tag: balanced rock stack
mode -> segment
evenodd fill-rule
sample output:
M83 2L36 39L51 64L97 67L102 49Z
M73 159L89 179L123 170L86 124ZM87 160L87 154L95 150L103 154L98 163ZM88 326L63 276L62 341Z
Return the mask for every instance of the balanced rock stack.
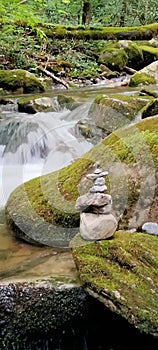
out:
M83 239L92 241L104 239L111 237L117 229L117 221L112 213L112 200L111 195L103 193L108 190L105 184L105 178L108 174L108 172L98 168L92 173L87 175L86 178L94 182L88 193L79 197L76 202L75 208L81 212L80 217L80 234Z

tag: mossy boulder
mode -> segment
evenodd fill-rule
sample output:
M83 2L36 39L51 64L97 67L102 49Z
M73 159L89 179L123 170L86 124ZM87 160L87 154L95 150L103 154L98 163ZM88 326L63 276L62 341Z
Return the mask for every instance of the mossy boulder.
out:
M136 43L131 41L126 40L122 40L118 41L114 41L106 44L104 48L101 51L98 62L106 65L110 68L112 69L121 70L126 66L132 67L135 69L140 69L145 66L144 65L144 61L143 52L140 46Z
M28 97L24 97L19 99L18 102L18 108L19 112L22 112L32 114L43 111L52 111L52 112L61 110L65 108L72 110L78 106L77 102L72 98L67 96L62 95L58 95L55 97L48 97L44 96L42 97L38 95L38 96L32 98Z
M120 48L118 47L118 43L109 43L111 44L107 44L104 49L103 48L99 56L98 62L105 65L109 68L114 70L118 70L121 71L127 64L128 60L128 56L124 48Z
M158 80L158 61L154 61L156 62L153 62L139 71L134 74L131 78L130 83L129 81L129 86L137 86L140 84L146 85L151 84L155 84Z
M81 281L88 292L93 296L97 298L107 307L112 311L122 316L137 328L142 331L158 337L158 282L157 278L158 260L158 237L153 236L141 233L130 233L126 231L120 231L115 234L113 239L83 245L80 240L80 246L76 247L74 241L73 255L80 274Z
M64 108L71 110L75 109L79 104L79 103L74 100L71 96L68 96L60 94L58 95L57 96L57 102L59 106L59 108L63 109Z
M37 92L41 92L45 91L45 87L43 83L33 74L32 74L27 71L20 69L17 69L13 70L0 70L0 88L2 88L7 91L12 92L26 93Z
M136 70L141 68L144 67L144 59L142 50L137 43L130 41L125 41L125 43L122 42L122 46L123 44L124 46L125 51L128 56L128 60L127 64L128 66L133 68L136 69Z
M142 45L144 44L140 45L139 47L142 52L144 62L144 66L147 65L148 65L157 60L158 60L158 49L157 47L153 47L150 45Z
M138 113L148 102L148 98L142 98L138 96L127 96L119 94L118 94L108 96L106 95L98 95L95 99L91 106L89 111L88 116L96 125L98 127L103 130L104 137L111 133L113 131L123 126L131 123L134 119Z
M27 240L62 248L68 247L71 239L78 232L79 222L79 214L75 209L75 202L79 195L86 192L90 184L84 180L85 175L92 171L92 167L95 162L99 160L101 166L109 171L109 176L107 180L107 186L113 198L113 209L119 220L119 228L124 229L138 227L146 221L157 221L158 199L157 174L158 174L158 116L145 119L139 123L117 130L95 146L81 158L77 160L72 164L60 170L38 178L29 181L15 189L9 198L6 207L6 216L8 224L14 231L17 236Z
M143 119L149 117L149 116L153 116L158 114L158 98L157 98L153 100L149 102L148 102L146 106L142 108L141 114L142 112L142 117Z
M142 85L148 85L155 84L156 82L155 78L150 76L150 75L147 74L140 71L141 72L136 72L132 77L129 83L129 86L134 87L135 87L141 84Z

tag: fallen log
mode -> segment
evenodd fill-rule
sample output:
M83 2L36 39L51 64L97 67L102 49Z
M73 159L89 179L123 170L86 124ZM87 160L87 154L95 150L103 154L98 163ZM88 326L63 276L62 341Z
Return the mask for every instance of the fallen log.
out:
M71 38L86 40L150 40L158 34L158 23L155 23L142 26L128 27L96 27L90 25L88 26L81 25L75 26L69 26L55 25L51 23L44 23L38 22L40 23L36 23L36 28L32 28L36 33L36 29L42 30L44 34L48 37L53 38L64 39L62 38L73 39ZM27 21L19 19L15 21L15 25L16 24L23 27L30 27ZM10 20L0 18L0 26L6 25ZM24 0L21 0L19 4L22 4Z
M87 40L149 40L158 34L158 23L148 25L144 26L130 27L102 27L98 28L90 26L62 26L58 25L48 24L41 25L42 29L47 36L60 39L65 38L71 39L73 38Z
M39 66L36 68L47 76L51 78L56 82L60 84L61 84L67 88L65 89L69 89L69 85L63 80L57 77L52 73L47 70L41 66Z

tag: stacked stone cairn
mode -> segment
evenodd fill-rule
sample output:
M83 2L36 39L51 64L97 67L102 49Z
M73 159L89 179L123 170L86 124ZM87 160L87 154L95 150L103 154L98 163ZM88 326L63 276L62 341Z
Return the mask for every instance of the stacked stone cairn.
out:
M77 199L75 207L80 212L80 234L82 238L89 241L93 241L106 239L113 236L117 228L118 223L116 219L112 213L112 199L111 195L104 193L107 191L107 187L105 183L105 178L108 174L107 170L106 172L99 168L96 168L93 173L87 175L86 178L89 180L93 181L93 185L87 193L81 196Z

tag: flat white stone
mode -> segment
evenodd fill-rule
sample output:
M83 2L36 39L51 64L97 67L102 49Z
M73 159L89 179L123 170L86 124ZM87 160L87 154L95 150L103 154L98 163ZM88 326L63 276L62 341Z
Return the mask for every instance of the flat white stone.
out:
M111 237L115 232L117 228L118 223L114 216L111 214L104 215L100 214L86 213L81 213L80 216L80 234L82 238L89 241L93 241L105 239Z
M106 171L102 172L96 173L87 174L86 177L87 179L94 180L101 177L106 177L108 174L108 172Z
M107 186L106 185L100 186L94 185L94 186L90 188L89 192L92 193L103 192L107 190Z

